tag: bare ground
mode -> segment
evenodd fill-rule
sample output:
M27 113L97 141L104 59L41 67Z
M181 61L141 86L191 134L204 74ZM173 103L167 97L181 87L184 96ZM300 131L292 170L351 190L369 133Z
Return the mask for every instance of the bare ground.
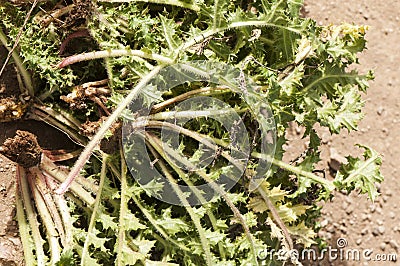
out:
M376 77L364 98L366 105L364 109L365 117L359 126L359 132L348 134L344 131L340 136L330 137L327 133L325 141L328 143L322 153L325 159L329 160L329 147L334 147L341 155L356 154L354 144L359 143L365 144L380 152L384 157L382 170L385 180L380 188L381 196L375 203L370 202L365 196L360 196L355 193L348 197L338 193L332 202L327 203L324 207L324 215L321 223L325 226L320 234L331 241L331 246L335 248L337 239L342 238L347 241L346 249L358 249L361 253L371 249L370 260L364 259L358 261L350 259L338 260L331 265L399 265L399 257L396 262L378 261L379 257L383 259L385 255L394 254L398 255L400 244L400 184L397 180L399 174L400 158L397 153L400 148L400 100L398 68L400 57L398 46L400 39L398 28L400 21L400 0L386 1L361 0L353 1L338 0L330 1L305 0L306 15L315 19L322 24L349 22L369 25L370 29L366 35L368 50L361 55L359 70L364 73L369 69L374 69ZM315 265L330 265L327 261Z

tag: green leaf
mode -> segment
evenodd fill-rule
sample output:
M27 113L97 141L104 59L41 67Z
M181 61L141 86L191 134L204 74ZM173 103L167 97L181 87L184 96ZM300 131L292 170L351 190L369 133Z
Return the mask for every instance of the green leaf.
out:
M335 102L327 101L322 108L317 109L318 116L320 119L322 125L327 125L332 133L339 133L341 128L346 128L350 131L351 130L356 130L358 122L362 119L363 115L362 116L361 110L365 103L361 99L361 97L357 90L354 86L347 86L341 89L337 88L338 91L341 91L341 96L336 99Z
M380 172L380 167L382 163L382 158L377 152L372 149L368 147L363 145L357 144L357 146L364 149L363 155L364 159L355 158L350 156L346 157L348 162L346 165L342 165L335 178L335 185L340 189L345 189L349 191L353 190L354 187L360 189L361 193L368 193L368 196L373 202L379 194L377 190L376 184L383 182L384 178Z
M312 244L316 244L317 243L313 240L317 235L313 230L305 225L304 221L299 224L294 226L288 226L288 230L291 235L293 235L297 236L296 243L302 244L307 248L311 246Z

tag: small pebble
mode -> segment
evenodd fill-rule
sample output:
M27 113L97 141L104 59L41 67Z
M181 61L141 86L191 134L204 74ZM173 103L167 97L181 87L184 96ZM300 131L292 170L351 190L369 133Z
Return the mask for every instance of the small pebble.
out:
M386 203L388 199L388 196L387 195L383 195L382 198L383 202L385 202Z
M332 233L336 232L336 229L335 228L331 226L332 227L327 227L326 230L327 232Z
M336 228L338 228L340 225L337 223L333 223L333 227Z
M325 220L321 221L320 225L322 226L320 227L326 227L329 223L328 219L323 219Z
M371 205L370 206L370 212L373 213L375 212L376 208L377 207L373 204Z
M354 208L355 207L350 206L348 206L350 207L346 209L346 212L349 216L352 212L353 214Z
M375 227L372 231L372 235L374 236L378 236L380 234L378 229L376 228Z
M326 241L327 240L331 240L332 238L332 234L328 232L327 232L325 236Z
M397 252L399 248L399 244L394 240L390 240L389 243L389 244L392 248L396 250L396 252Z
M389 212L389 217L392 219L394 219L396 216L394 212Z
M383 226L379 226L378 229L378 231L382 236L385 232L385 227Z
M377 219L377 224L379 225L383 225L383 220Z
M362 243L362 239L360 238L356 240L356 244L359 245Z
M380 246L380 248L383 252L385 250L386 246L386 244L385 243L381 243Z
M347 228L344 226L340 226L339 230L344 234L348 233L347 232Z
M385 109L381 106L377 109L377 113L380 117L381 116Z
M368 232L369 231L368 228L364 228L363 230L362 228L361 235L366 235Z
M364 221L369 221L371 219L371 215L370 214L366 214L364 212L361 216L361 220Z

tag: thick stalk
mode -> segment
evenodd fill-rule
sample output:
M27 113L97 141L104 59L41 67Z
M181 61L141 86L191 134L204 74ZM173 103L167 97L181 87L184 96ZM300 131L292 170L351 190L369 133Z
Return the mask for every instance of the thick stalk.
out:
M142 205L141 201L134 195L136 194L131 194L130 197L143 214L144 216L150 223L161 235L166 241L172 243L180 249L185 252L189 252L191 250L190 249L171 238L169 236L164 230L163 228L158 225L151 212L146 209L144 205ZM108 166L113 173L118 179L119 180L121 180L121 174L119 170L117 168L112 162L108 162Z
M148 115L149 119L156 120L178 119L187 118L200 117L219 116L228 115L233 113L237 114L242 113L248 111L245 109L235 110L232 108L228 108L230 109L214 110L204 110L192 111L194 110L186 111L168 111L157 113L152 115Z
M209 137L190 130L184 128L177 125L165 122L153 121L149 121L148 124L149 127L158 127L160 128L167 127L179 133L181 133L194 139L212 149L215 149L216 147L212 142L208 141ZM261 187L258 186L257 189L260 194L266 203L271 212L272 216L276 222L283 232L287 241L286 245L291 249L293 248L293 242L287 229L284 223L281 219L275 207ZM226 152L224 150L221 155L240 170L244 170L244 165L240 164ZM177 172L182 171L178 168L175 168L172 166ZM185 176L183 175L180 177L182 178ZM225 146L229 146L226 143Z
M29 223L27 223L27 218L25 215L24 206L22 198L23 198L23 194L21 184L21 178L24 178L19 170L20 166L17 166L17 178L16 199L17 219L18 223L19 233L23 248L25 264L28 265L35 265L36 261L32 251L32 241L36 245L42 242L36 243L32 239L29 233L30 228L29 227ZM39 262L39 254L37 252L38 258Z
M156 146L153 146L155 150L159 153L156 155L153 153L157 158L162 159L160 158L159 158L158 154L165 159L168 163L179 176L187 185L188 186L192 188L193 192L195 195L203 205L203 206L207 204L207 200L203 197L201 190L200 192L193 183L181 169L174 164L164 152L162 148L162 144L159 139L155 138L154 139ZM217 223L217 220L212 211L210 208L206 208L206 212L215 231L219 230ZM220 255L223 260L227 257L225 251L221 242L219 242L218 245ZM163 163L161 166L164 173L168 170Z
M81 266L86 265L86 257L90 256L88 251L91 239L92 232L96 221L97 215L101 202L102 189L103 189L106 176L108 155L104 154L103 155L102 162L102 166L101 170L100 179L99 189L96 196L95 202L88 229L88 232L84 245L81 258Z
M65 172L63 171L56 165L46 156L42 154L42 158L39 167L42 170L47 174L51 176L60 182L66 181L67 177L67 176ZM93 206L95 201L91 194L84 189L83 189L82 185L79 184L75 182L72 182L70 188L71 186L71 191L74 193L90 207L92 207Z
M126 178L127 172L127 168L123 154L122 148L121 150L120 148L121 158L121 176L120 180L121 184L121 199L119 218L118 231L118 235L117 242L118 240L117 249L118 249L117 254L117 260L116 265L118 266L122 266L124 265L123 260L123 253L125 238L125 215L127 214L128 210L127 201L128 203L128 197L127 193L128 187Z
M69 187L73 181L80 172L84 166L94 150L109 129L118 118L125 109L137 96L140 92L147 84L152 78L156 76L163 66L157 66L145 77L136 85L123 101L119 104L115 110L107 119L100 128L96 134L87 145L84 150L81 154L71 170L67 178L55 192L59 194L63 194Z
M42 221L45 228L50 250L50 256L51 258L50 263L53 265L60 260L60 254L61 250L58 241L59 239L59 235L51 215L45 202L40 192L36 186L36 181L28 177L32 193L35 200L36 206L37 209Z
M29 168L30 175L29 175L43 199L51 216L52 219L61 239L61 243L64 244L65 242L65 233L62 220L51 194L52 194L47 185L45 178L40 169L36 166Z
M37 215L33 207L32 203L31 194L29 190L29 186L26 175L25 169L17 164L17 173L19 185L20 185L23 202L27 215L28 220L32 231L32 235L33 241L35 245L35 249L37 260L37 265L44 265L47 260L46 256L43 249L43 245L44 241L40 233L39 228L39 224L37 220Z
M157 61L164 64L171 64L174 62L169 58L158 54L152 53L147 53L139 50L123 49L118 50L113 50L97 51L91 52L75 55L70 56L66 58L58 64L59 69L75 63L97 59L126 56L135 56L143 58Z
M227 87L205 87L198 89L189 91L185 93L179 95L175 97L164 101L160 103L153 106L151 111L152 113L156 113L163 109L169 105L180 102L189 98L196 95L202 94L209 93L213 91L222 91L227 90L232 91Z
M303 170L298 167L289 164L282 161L276 159L269 155L263 154L256 152L251 152L253 157L266 160L277 166L290 172L310 179L322 185L330 192L334 190L336 188L332 181L327 180L318 176L314 174Z
M153 3L163 5L169 5L181 7L193 10L193 11L198 12L200 11L200 7L199 6L195 4L189 3L183 1L169 0L100 0L100 2L118 3L137 2Z
M200 239L201 244L203 248L205 260L206 260L206 265L213 265L212 261L212 257L210 249L210 244L207 239L205 235L205 231L201 225L200 219L198 217L195 213L193 209L190 205L182 191L177 184L176 180L173 177L169 172L167 168L163 162L159 159L158 164L160 165L161 169L167 178L172 188L185 208L192 220L194 225L198 232ZM158 146L156 142L150 134L147 134L147 139L152 146L150 146L150 150L156 155L156 146L158 151L162 151L162 147Z
M250 244L250 249L252 254L254 266L259 265L257 259L257 255L256 251L254 238L250 231L249 227L247 225L244 217L243 216L234 204L229 198L226 191L221 188L220 186L215 183L215 181L208 177L208 175L202 170L197 170L196 172L203 180L207 182L210 187L222 197L232 211L234 215L239 222L242 226L246 236ZM174 158L179 160L180 162L185 164L189 169L196 169L195 165L194 165L189 161L183 158L174 150L165 145L164 148L166 153ZM155 138L157 137L152 136Z

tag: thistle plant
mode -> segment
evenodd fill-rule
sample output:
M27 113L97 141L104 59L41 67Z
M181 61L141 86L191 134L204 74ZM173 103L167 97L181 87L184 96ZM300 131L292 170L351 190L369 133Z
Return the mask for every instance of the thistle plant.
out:
M62 265L273 265L290 261L301 264L290 252L295 248L306 248L318 243L317 234L318 202L331 199L335 190L359 191L374 201L378 194L375 184L384 181L378 169L382 163L379 154L366 146L358 145L364 151L363 158L349 157L333 179L319 175L316 166L320 159L321 139L316 130L317 126L327 127L333 135L343 130L354 131L362 117L363 102L361 98L373 76L371 72L361 74L348 67L357 63L357 55L365 49L366 41L364 37L367 27L349 24L318 26L315 21L300 16L301 0L243 1L126 1L77 2L56 12L51 2L37 4L56 15L52 19L35 10L18 42L18 51L23 63L14 62L32 74L33 95L26 115L31 118L44 120L68 134L83 149L67 171L48 156L42 156L35 166L20 166L17 205L18 217L27 262L40 265L47 263ZM8 47L18 38L18 26L23 24L26 11L6 3L0 6L2 43ZM303 156L293 163L284 160L287 130L292 122L305 129L303 137L309 140ZM82 48L87 50L75 54L72 35L77 27L84 28L91 36L76 37L89 39ZM106 86L99 90L106 94L76 93L92 84ZM97 123L94 134L86 136L80 134L87 123ZM116 151L106 153L101 144L111 139ZM262 256L272 248L285 251L283 256ZM57 169L50 179L33 179L33 175L46 177L50 169ZM27 173L33 198L31 203L23 172ZM73 51L71 56L60 58L59 46L64 52ZM46 192L42 198L34 191L45 186ZM45 196L52 204L43 206ZM82 104L73 104L78 98ZM68 104L58 99L68 99Z

